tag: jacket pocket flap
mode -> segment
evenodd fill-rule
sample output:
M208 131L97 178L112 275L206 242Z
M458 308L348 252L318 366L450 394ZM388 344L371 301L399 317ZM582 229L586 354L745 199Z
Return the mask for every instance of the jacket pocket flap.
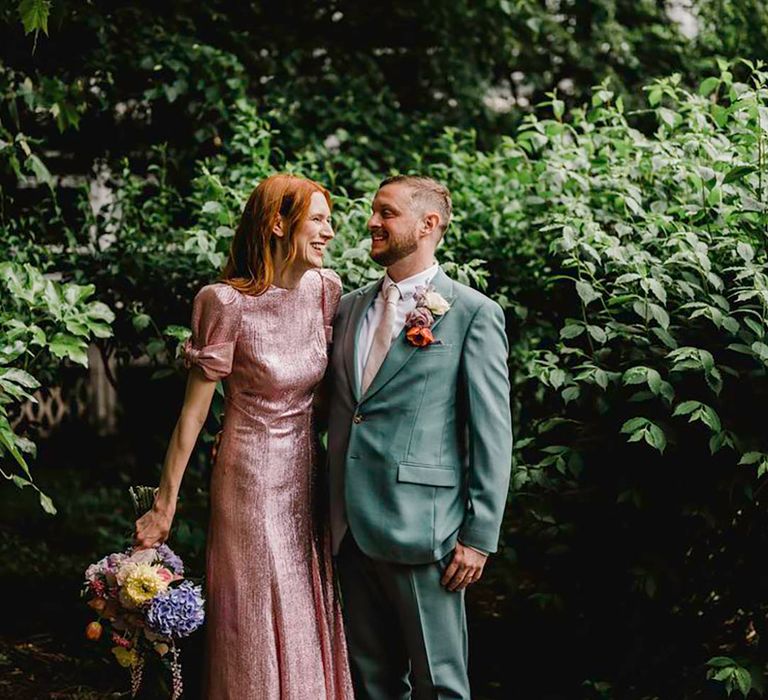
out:
M428 466L420 464L408 463L403 462L398 465L398 474L397 478L398 482L402 482L435 486L443 486L448 487L455 486L457 482L457 477L456 470L450 467Z

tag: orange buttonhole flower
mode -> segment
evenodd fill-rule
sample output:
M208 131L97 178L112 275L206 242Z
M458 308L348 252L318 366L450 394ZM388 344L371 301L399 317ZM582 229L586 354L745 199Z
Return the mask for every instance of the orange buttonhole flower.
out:
M435 341L430 328L414 326L407 330L406 335L408 342L417 347L425 347Z

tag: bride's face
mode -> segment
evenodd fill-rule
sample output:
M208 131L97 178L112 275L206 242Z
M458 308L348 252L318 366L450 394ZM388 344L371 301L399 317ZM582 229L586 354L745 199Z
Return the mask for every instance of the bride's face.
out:
M307 269L323 267L323 256L326 246L334 237L331 221L331 213L327 202L323 194L315 191L312 195L306 218L300 223L292 235L296 245L296 255L293 264Z

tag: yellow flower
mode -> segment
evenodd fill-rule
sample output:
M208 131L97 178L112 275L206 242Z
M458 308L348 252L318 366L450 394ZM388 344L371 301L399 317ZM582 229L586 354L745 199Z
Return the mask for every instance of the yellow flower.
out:
M130 604L137 606L149 601L168 586L168 581L158 573L160 566L145 564L135 564L130 570L124 580L122 593Z
M139 662L139 654L133 649L126 649L119 646L115 646L111 650L117 661L121 666L126 668L134 666Z

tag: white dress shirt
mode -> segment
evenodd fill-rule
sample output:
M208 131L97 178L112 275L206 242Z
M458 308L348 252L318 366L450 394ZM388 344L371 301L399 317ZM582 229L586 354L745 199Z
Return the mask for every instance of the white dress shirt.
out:
M369 309L361 325L360 332L357 342L357 352L356 357L358 390L362 379L364 369L373 341L374 332L380 322L384 312L386 290L394 284L400 291L400 299L397 304L392 339L397 338L404 328L407 314L416 309L416 301L414 297L417 286L428 286L440 268L436 261L432 266L415 275L396 283L386 274L376 299Z

